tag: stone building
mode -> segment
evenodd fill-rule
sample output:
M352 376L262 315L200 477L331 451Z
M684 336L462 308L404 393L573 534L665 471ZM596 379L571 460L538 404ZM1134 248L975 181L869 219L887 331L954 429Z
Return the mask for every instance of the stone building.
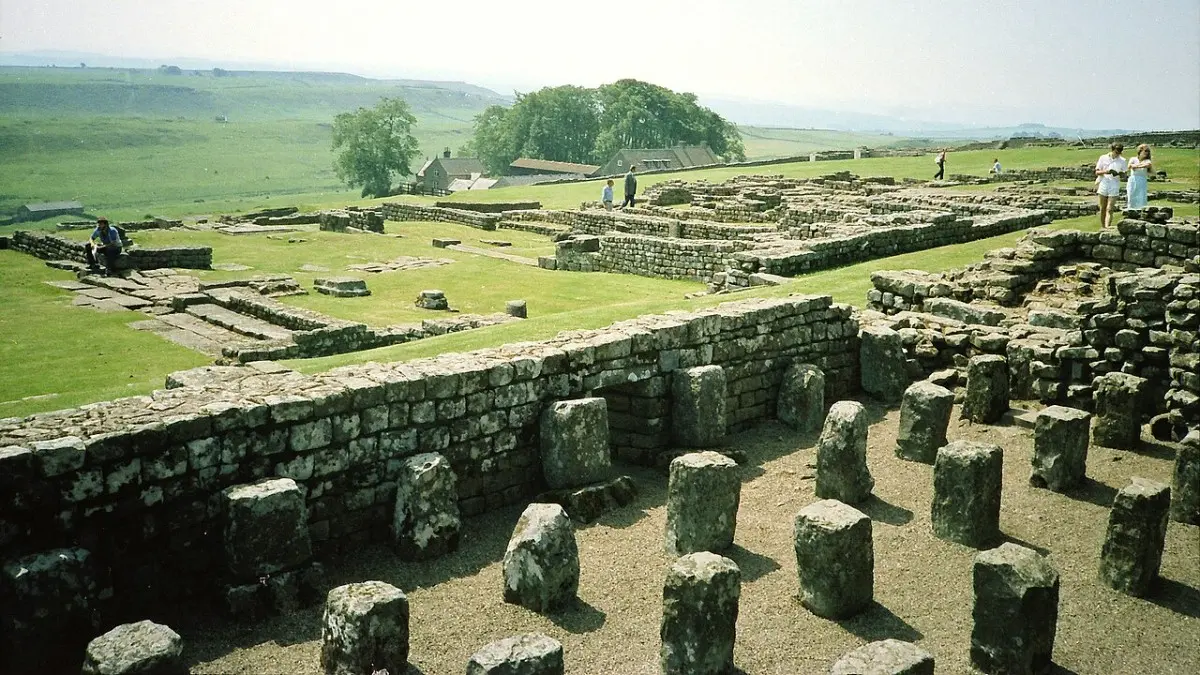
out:
M669 148L639 149L621 149L593 175L602 176L624 174L632 164L640 171L677 170L709 165L720 164L721 160L706 146L686 146L681 145Z
M441 156L427 161L416 174L417 180L423 184L426 189L435 188L441 190L448 190L452 182L458 179L466 179L473 180L482 176L485 171L483 164L478 158L452 158L450 150L446 148Z

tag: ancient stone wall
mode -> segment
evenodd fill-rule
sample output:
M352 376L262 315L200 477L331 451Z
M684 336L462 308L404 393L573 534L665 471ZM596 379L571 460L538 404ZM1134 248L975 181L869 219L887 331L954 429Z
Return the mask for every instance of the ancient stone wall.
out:
M433 207L401 202L384 203L381 208L384 219L395 221L417 221L450 222L490 231L496 229L496 225L502 216L495 214L488 214L459 209Z
M347 209L321 212L318 217L319 226L321 230L332 231L344 231L349 227L372 232L380 233L384 232L384 217L379 209Z
M507 211L524 210L538 210L542 208L541 203L536 201L514 202L471 202L439 201L435 203L436 207L496 214Z
M124 250L131 266L136 269L180 268L187 269L210 269L212 262L212 247L188 246L173 246L157 248L135 247ZM83 263L85 259L84 251L86 243L46 233L18 230L13 232L10 245L12 249L21 251L44 260L64 260Z
M735 251L746 248L735 241L694 241L627 234L609 234L601 237L601 247L596 259L599 271L625 273L671 279L687 279L709 282L716 273L724 271L729 265L730 257Z

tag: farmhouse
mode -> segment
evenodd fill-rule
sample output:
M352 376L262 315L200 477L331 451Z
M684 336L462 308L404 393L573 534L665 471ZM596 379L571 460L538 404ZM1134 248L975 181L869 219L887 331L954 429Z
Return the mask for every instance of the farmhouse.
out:
M435 188L448 191L452 182L458 179L466 179L473 180L479 178L485 171L481 161L477 158L452 158L448 147L441 156L428 161L416 174L417 179L427 188Z
M85 207L78 201L60 201L43 203L25 204L18 208L16 216L16 221L27 221L38 220L49 217L71 214L82 215Z
M639 171L662 170L676 170L722 163L720 159L706 146L681 146L668 148L648 149L621 149L593 175L604 176L625 173L631 165L637 166Z
M601 168L597 165L592 165L539 159L527 158L518 158L509 165L509 174L514 176L525 175L564 174L590 176Z

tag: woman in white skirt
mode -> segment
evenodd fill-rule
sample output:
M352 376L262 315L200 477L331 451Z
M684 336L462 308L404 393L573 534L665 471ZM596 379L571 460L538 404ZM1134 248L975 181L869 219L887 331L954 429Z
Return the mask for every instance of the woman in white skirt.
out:
M1101 156L1097 162L1095 172L1097 179L1097 192L1099 199L1101 226L1108 227L1110 223L1112 201L1119 195L1121 184L1120 176L1128 170L1127 160L1121 156L1123 151L1123 143L1111 143L1110 152Z
M1130 171L1127 186L1127 207L1131 209L1138 209L1145 208L1148 203L1148 177L1152 168L1151 151L1148 145L1142 144L1137 147L1137 155L1129 164Z

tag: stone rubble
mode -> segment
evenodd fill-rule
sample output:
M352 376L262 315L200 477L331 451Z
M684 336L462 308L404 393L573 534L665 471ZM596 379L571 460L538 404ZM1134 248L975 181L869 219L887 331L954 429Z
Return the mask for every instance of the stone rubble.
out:
M557 504L535 504L528 505L518 521L508 544L503 560L504 601L521 605L535 612L546 612L561 608L575 600L579 582L580 564L573 526L565 511Z

